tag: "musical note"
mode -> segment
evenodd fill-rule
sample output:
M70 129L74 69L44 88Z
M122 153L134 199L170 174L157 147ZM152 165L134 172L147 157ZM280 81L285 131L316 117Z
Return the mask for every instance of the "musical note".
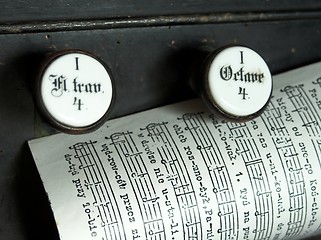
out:
M222 213L221 211L218 211L217 215L220 217L223 217L229 215L234 214L233 208L232 210L228 211L230 212L226 212Z
M289 210L291 212L297 212L304 209L304 207L302 206L300 207L290 207Z
M265 214L269 214L269 211L262 212L256 211L255 210L255 214L254 212L255 216L262 216L260 217L267 215Z
M198 221L196 222L186 222L185 225L186 227L190 227L194 226L198 224L200 224L200 222Z
M209 167L208 165L208 170L211 171L218 171L219 172L226 168L224 165L220 166L213 167L211 164Z
M148 197L143 197L142 200L145 204L146 203L150 202L155 203L157 200L158 202L159 197L154 197L146 198Z
M302 125L304 127L310 127L311 128L319 125L319 123L314 120L312 121L307 122Z
M266 229L262 229L258 230L259 229L254 229L252 232L256 234L257 233L261 233L265 231L266 231Z
M265 191L263 192L257 191L256 194L258 196L266 195L266 197L269 197L271 193L271 191Z
M124 155L127 159L128 158L136 157L142 154L142 152L138 152L134 153L127 153Z
M284 149L283 156L287 158L289 158L293 157L298 156L298 153L294 152L294 154L291 150L291 149L286 150L288 149ZM291 153L288 153L289 152Z
M287 169L291 172L299 173L304 169L302 167L296 168L290 167Z
M160 230L156 231L152 230L149 230L148 233L150 236L156 236L154 235L164 234L165 230Z
M196 150L210 150L214 147L211 145L205 146L201 146L199 144L196 148L198 149Z
M233 230L232 228L224 229L223 231L221 228L217 230L217 233L221 234L222 233L229 232Z

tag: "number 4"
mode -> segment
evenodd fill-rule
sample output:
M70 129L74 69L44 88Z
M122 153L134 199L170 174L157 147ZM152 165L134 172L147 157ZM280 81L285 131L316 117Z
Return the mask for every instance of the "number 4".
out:
M77 97L74 97L74 101L73 105L79 106L78 107L79 112L81 110L81 106L84 105L81 100L82 99L78 99Z
M238 94L242 96L242 100L246 100L246 95L247 97L248 93L246 93L245 88L239 87L239 93Z

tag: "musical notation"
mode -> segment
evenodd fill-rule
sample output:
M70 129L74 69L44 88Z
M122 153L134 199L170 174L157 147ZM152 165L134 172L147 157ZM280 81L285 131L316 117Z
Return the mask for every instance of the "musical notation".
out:
M103 165L102 160L97 151L95 145L97 142L90 141L88 142L80 142L70 146L70 149L74 151L74 158L78 160L79 171L83 172L84 179L82 184L80 179L77 180L79 185L83 184L92 197L92 202L87 202L83 204L84 211L88 216L88 222L91 236L96 236L96 228L101 227L107 240L110 236L114 236L114 239L124 239L125 236L122 222L122 218L119 212L119 207L113 195L114 191L111 187L106 173L102 168ZM95 211L97 214L93 215Z
M128 132L117 133L110 136L111 143L110 145L114 147L120 160L125 168L128 176L130 176L129 180L137 198L140 200L139 205L140 213L144 222L146 239L153 239L157 235L161 239L165 239L165 234L163 224L162 215L160 207L159 198L156 194L155 187L151 178L148 172L147 166L141 152L139 150L137 145L134 140L132 135L133 133L128 131Z
M228 236L237 236L238 232L237 218L238 216L237 208L235 200L235 195L227 168L224 161L222 150L219 149L218 144L213 135L208 124L205 120L202 113L197 113L195 114L189 114L188 118L184 117L180 118L184 121L185 127L189 132L193 138L194 143L197 147L197 149L202 157L203 161L207 167L211 181L218 205L217 206L218 215L220 218L221 223L224 223L223 230L219 231L222 239L228 239ZM230 206L230 209L226 210L226 206Z
M161 123L156 123L150 124L145 128L142 129L147 135L155 146L167 179L171 184L173 188L177 203L180 208L180 212L182 220L183 231L186 235L189 238L196 235L199 239L202 235L200 217L195 190L189 176L188 171L180 150L173 138L172 135L167 126L167 122L163 122Z
M201 239L219 240L254 239L294 239L308 236L313 233L321 233L321 181L318 177L321 173L321 158L320 77L316 76L303 84L294 84L275 91L271 101L262 115L248 122L237 123L227 122L207 112L198 100L193 100L123 118L110 121L107 128L96 133L76 137L56 135L33 145L37 149L36 160L53 208L62 236L75 235L77 240L92 239L174 240ZM57 206L65 196L66 210L73 213L65 217ZM52 157L42 151L52 146L52 142L62 145L51 151ZM81 235L69 230L74 228L76 223L83 222L85 226L77 226ZM76 221L69 221L74 215L78 217ZM55 185L57 178L60 186ZM187 113L181 109L188 109Z
M306 130L310 136L321 136L321 131L320 120L321 122L320 110L319 108L313 105L304 88L303 89L304 84L300 84L296 86L289 86L284 88L283 90L286 94L290 100L294 108L293 112L296 112L299 116L302 122L302 125Z

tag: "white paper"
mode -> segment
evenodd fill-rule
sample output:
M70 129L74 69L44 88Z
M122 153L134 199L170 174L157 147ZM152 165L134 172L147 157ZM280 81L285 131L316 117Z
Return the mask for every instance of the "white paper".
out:
M321 62L313 65L282 74L274 77L275 89L270 104L261 116L249 122L243 123L234 123L222 121L209 113L199 100L192 100L151 110L117 119L108 122L96 132L80 136L60 134L30 141L29 145L50 201L61 239L66 240L120 239L141 240L224 239L287 239L303 238L321 232L321 66Z

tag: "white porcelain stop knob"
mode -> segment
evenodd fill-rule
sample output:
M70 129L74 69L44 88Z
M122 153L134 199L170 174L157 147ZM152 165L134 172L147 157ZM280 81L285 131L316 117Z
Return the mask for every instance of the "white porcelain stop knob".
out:
M263 111L269 100L272 92L272 77L269 69L263 58L257 53L251 49L243 46L232 46L219 51L212 55L208 60L203 83L202 91L202 95L209 107L216 113L225 118L238 121L245 121L253 118Z
M108 70L98 58L86 52L85 51L65 51L56 53L47 60L41 72L38 84L38 96L41 110L52 125L57 128L66 132L79 133L85 132L93 129L101 125L105 120L112 105L114 92L111 76Z

